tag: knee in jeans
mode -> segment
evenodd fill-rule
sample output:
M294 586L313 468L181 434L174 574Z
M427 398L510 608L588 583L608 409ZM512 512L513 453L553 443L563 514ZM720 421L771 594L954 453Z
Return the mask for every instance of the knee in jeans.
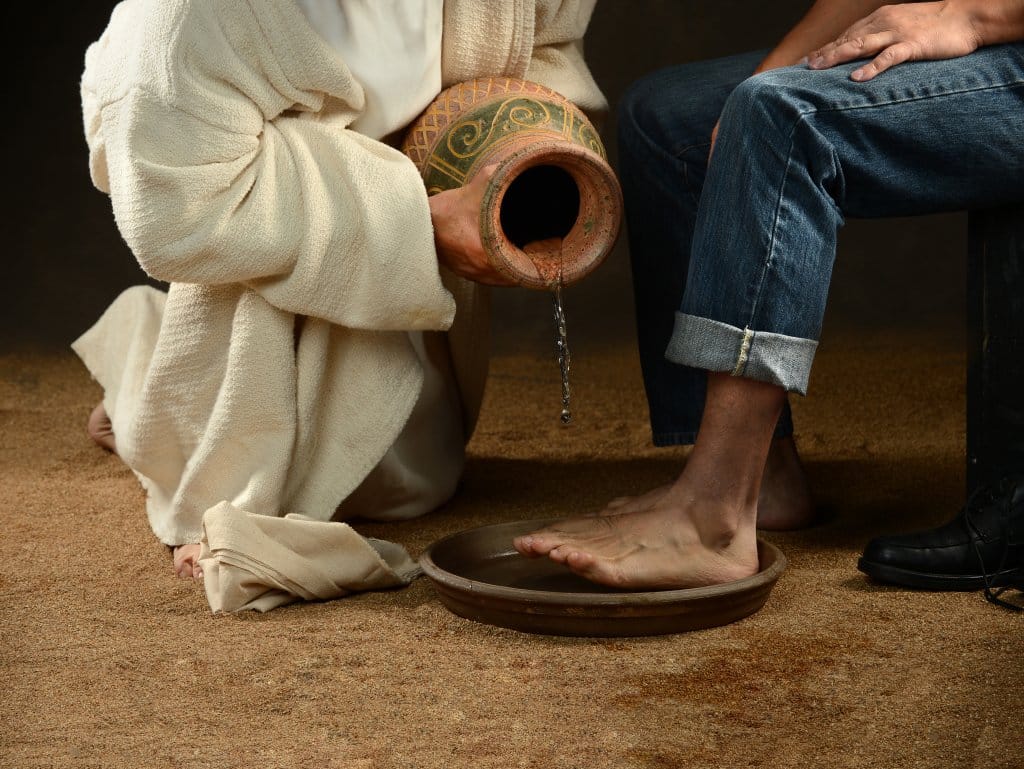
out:
M768 72L753 76L741 82L734 90L727 101L722 114L722 120L739 121L744 127L752 124L762 128L773 128L789 131L805 110L801 105L801 101L796 90L789 81L789 74L784 72Z

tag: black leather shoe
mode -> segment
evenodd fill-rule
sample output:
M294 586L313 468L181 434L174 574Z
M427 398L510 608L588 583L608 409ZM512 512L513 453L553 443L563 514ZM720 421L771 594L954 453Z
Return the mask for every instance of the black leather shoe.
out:
M858 563L858 569L876 580L918 589L964 591L1002 587L1024 588L1024 475L1006 478L992 486L982 487L972 495L964 509L949 523L933 529L900 535L876 538L870 541Z

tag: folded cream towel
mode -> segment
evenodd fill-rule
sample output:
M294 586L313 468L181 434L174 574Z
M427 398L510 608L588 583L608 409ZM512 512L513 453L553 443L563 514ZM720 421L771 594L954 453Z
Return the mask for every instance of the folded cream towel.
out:
M208 602L213 612L232 612L246 610L267 611L298 600L328 600L359 591L404 586L421 573L404 548L394 543L361 537L346 523L318 521L301 515L289 514L282 518L252 514L224 501L204 513L200 559Z

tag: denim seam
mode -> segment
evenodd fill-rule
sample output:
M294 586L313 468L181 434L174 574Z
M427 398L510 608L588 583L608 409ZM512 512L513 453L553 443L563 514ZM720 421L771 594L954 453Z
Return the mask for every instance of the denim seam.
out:
M677 150L667 150L668 154L672 155L678 159L681 159L681 156L690 151L696 149L701 149L706 148L710 150L711 142L705 142L703 143L687 145Z
M777 234L785 190L791 167L795 141L794 137L797 127L805 116L801 113L794 125L789 135L790 143L786 164L778 193L778 197L773 218L772 229L769 238L767 253L763 262L761 272L757 279L757 283L745 330L749 330L754 321L768 273L773 262L774 252L777 241Z
M679 153L673 155L682 165L685 187L696 207L699 207L700 196L695 190L689 178L689 170L690 164L682 156L691 149L698 148L703 145L691 145Z
M894 99L883 102L853 106L843 107L837 106L818 109L812 109L798 113L799 117L797 124L808 115L859 110L893 106L913 102L981 92L991 90L1012 89L1024 85L1024 79L1006 83L966 89L939 94L916 96L903 99Z

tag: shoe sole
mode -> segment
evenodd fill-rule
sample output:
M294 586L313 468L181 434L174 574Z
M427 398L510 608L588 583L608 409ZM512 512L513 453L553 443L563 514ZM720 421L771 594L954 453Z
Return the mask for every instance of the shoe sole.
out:
M885 564L873 562L860 558L858 562L858 569L876 581L919 589L935 591L971 591L980 590L985 587L985 577L981 575L959 575L937 574L907 570ZM1021 569L1013 568L990 576L990 584L994 587L1015 587L1024 588L1024 573Z

